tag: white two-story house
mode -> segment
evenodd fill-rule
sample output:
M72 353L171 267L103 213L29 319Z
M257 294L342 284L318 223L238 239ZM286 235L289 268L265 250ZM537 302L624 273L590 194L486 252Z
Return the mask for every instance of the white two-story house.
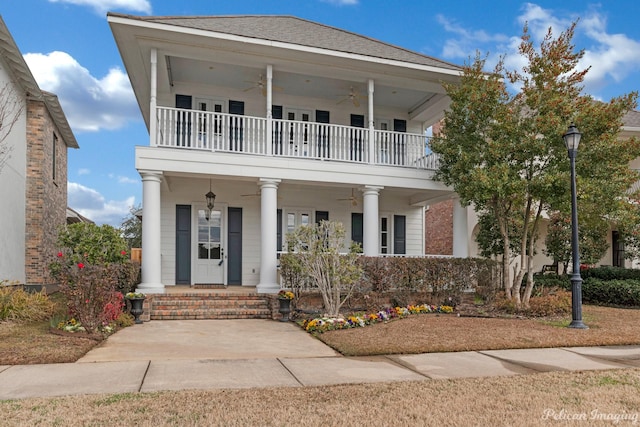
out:
M289 16L148 17L109 13L108 20L150 135L149 143L135 148L136 165L143 182L142 284L138 288L149 293L164 293L165 286L209 284L256 286L258 293L277 293L278 252L286 249L285 235L297 226L327 219L344 223L348 240L361 243L365 256L422 256L425 252L425 205L456 196L451 189L432 179L438 162L429 152L427 130L442 117L449 100L441 83L459 81L461 67L354 33ZM454 256L467 256L468 244L465 210L454 204Z

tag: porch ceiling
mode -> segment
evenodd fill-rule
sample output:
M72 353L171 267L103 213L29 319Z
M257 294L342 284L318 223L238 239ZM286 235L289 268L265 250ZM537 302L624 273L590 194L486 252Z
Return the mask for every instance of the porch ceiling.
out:
M366 106L367 82L371 78L375 81L374 106L386 106L403 109L409 113L412 119L421 121L429 125L439 120L448 103L441 81L454 82L459 79L459 70L448 68L336 51L225 35L199 30L170 27L110 16L109 21L117 44L145 120L149 124L149 105L151 80L150 52L153 47L158 51L158 91L172 92L172 82L186 82L198 86L215 84L244 90L266 73L267 65L273 65L274 85L280 88L274 92L274 103L279 93L305 97L333 99L337 102L348 94L351 86L359 92L361 104Z

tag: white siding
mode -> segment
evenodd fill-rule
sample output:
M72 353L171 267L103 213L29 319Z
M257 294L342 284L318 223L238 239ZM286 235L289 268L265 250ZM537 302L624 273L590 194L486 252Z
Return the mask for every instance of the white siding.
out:
M260 204L259 187L257 183L245 181L215 180L211 182L212 190L216 195L216 207L240 207L243 211L243 235L242 285L254 286L259 282L260 266ZM347 250L350 244L351 230L351 212L362 212L362 197L359 190L353 189L359 205L353 206L350 200L338 200L348 198L352 195L350 187L303 186L285 183L278 188L278 208L283 210L283 220L288 212L309 212L311 221L315 221L315 211L329 211L329 219L342 222L346 230L346 241L343 250ZM193 210L204 205L204 194L209 191L209 180L201 178L183 178L171 177L163 187L162 196L162 221L161 225L162 235L161 251L162 261L162 282L166 285L175 285L175 205L180 204L191 205ZM380 210L386 214L403 215L407 217L407 255L421 255L423 251L423 207L408 206L407 197L394 194L392 190L382 190L380 197ZM283 225L283 234L287 230Z
M23 112L14 126L11 133L2 143L11 148L10 158L0 171L0 252L0 280L7 280L25 283L26 278L25 271L25 233L26 179L26 108L23 94L19 86L13 85L23 105ZM11 82L11 77L8 73L6 64L0 56L0 88Z

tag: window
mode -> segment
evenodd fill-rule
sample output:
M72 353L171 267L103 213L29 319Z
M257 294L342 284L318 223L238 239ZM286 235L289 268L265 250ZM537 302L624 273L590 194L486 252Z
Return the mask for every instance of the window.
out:
M351 239L353 243L359 243L362 247L363 243L363 213L352 213L351 222Z
M380 216L380 254L389 254L389 218L385 216Z
M217 210L212 210L209 219L207 219L208 212L201 208L198 212L198 259L221 259L221 212Z
M292 232L300 226L305 225L310 225L310 219L311 217L309 212L301 210L292 210L286 212L285 221L285 231L287 234Z

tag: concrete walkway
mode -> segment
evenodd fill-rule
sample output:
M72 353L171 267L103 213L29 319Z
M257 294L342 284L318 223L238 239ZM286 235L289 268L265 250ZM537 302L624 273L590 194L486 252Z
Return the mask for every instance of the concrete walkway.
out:
M424 381L446 378L501 376L553 371L588 370L640 367L640 346L555 348L549 349L510 350L380 356L363 358L344 358L293 324L266 320L197 320L193 321L155 321L127 328L110 337L99 347L92 350L76 363L20 366L0 366L0 399L13 399L85 394L137 392L148 392L166 390L315 386L320 385L398 381Z

